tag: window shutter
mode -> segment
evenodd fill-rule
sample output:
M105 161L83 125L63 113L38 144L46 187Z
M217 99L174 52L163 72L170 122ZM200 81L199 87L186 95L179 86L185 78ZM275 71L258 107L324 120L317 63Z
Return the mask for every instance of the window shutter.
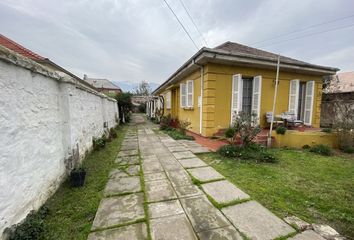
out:
M312 123L313 102L314 98L314 90L315 82L313 81L308 81L306 84L305 102L304 115L304 124L307 125L311 125Z
M238 75L234 75L232 79L232 88L231 107L231 124L233 124L235 118L239 111L241 111L242 101L242 75L240 74L236 74Z
M180 107L183 108L187 106L187 97L186 92L187 94L186 84L182 83L181 85L180 83Z
M188 80L187 83L187 106L189 107L193 107L194 89L194 84L193 80Z
M257 119L257 124L259 124L260 118L260 114L261 96L262 78L262 76L256 76L255 78L254 76L253 82L252 101L252 114L254 114Z
M170 91L166 93L166 109L171 109L171 92Z
M289 102L288 111L295 114L295 119L298 119L297 115L298 111L299 90L300 82L299 80L298 80L292 80L290 81L289 98Z

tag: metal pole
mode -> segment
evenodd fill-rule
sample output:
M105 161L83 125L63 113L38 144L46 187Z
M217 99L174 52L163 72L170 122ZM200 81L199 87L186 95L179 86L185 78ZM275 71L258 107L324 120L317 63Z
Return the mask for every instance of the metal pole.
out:
M280 59L280 55L278 55L277 68L276 74L275 87L274 99L273 100L272 117L270 127L270 128L267 140L267 147L271 147L272 139L272 133L274 117L275 113L275 109L276 103L277 93L279 81L279 77Z

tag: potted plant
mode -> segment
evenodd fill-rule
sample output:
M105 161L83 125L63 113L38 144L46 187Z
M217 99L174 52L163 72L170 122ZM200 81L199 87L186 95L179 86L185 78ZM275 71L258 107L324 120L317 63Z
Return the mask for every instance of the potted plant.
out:
M83 167L78 167L80 168L75 168L71 171L70 176L70 183L72 187L82 187L84 184L85 183L86 171Z

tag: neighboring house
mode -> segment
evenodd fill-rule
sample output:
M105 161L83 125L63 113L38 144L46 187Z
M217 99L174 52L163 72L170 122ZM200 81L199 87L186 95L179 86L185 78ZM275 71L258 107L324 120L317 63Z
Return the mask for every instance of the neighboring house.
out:
M339 73L333 77L331 82L328 87L324 91L322 98L321 115L321 127L332 127L337 119L343 117L351 110L352 112L354 108L354 71L352 72L347 72Z
M122 92L121 88L116 85L107 79L91 78L87 77L87 75L84 75L84 81L85 81L94 87L97 91L107 94L117 94Z
M231 42L227 42L215 48L202 48L194 55L153 92L154 96L164 96L164 115L171 114L173 117L191 122L191 131L208 137L216 133L221 129L229 127L236 114L241 111L255 114L261 127L267 127L266 113L272 111L277 61L278 54L272 53ZM322 88L323 77L335 74L340 69L316 65L286 57L280 55L280 72L275 115L290 111L294 114L296 119L302 120L306 126L319 127L320 123Z
M1 34L0 35L0 45L1 45L23 56L28 58L57 72L61 72L66 74L72 77L76 80L81 84L83 84L88 87L94 89L91 85L87 83L80 78L52 61L48 58L46 58L28 49L16 42L12 40Z

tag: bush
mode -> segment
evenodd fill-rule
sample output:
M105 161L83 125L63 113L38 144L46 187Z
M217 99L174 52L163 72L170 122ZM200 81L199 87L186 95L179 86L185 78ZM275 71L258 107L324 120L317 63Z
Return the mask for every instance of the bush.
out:
M174 128L170 128L172 129L166 130L164 131L171 137L176 140L194 140L194 137L193 136L189 136L181 133L181 132Z
M145 113L146 111L146 104L145 103L141 103L138 107L139 112L141 113Z
M171 114L169 114L166 116L161 117L160 124L160 130L167 130L172 129L172 124L173 120Z
M235 124L231 127L235 130L235 134L232 139L232 143L236 144L237 138L240 138L242 145L248 146L246 145L252 144L252 142L261 130L257 122L257 117L253 114L248 114L243 112L239 112L233 120Z
M218 153L223 156L226 157L239 157L241 155L241 151L242 151L241 147L236 145L224 145L218 149Z
M225 137L229 138L233 138L236 133L235 129L232 127L228 127L230 128L226 129L225 133Z
M109 138L112 139L117 138L117 134L114 128L111 128L109 131Z
M287 128L283 126L280 126L276 128L276 133L279 134L284 135L286 133L287 129Z
M349 153L350 154L354 153L354 147L352 146L346 146L341 149L344 153Z
M267 162L271 163L276 162L276 158L274 154L269 151L264 147L260 145L256 144L250 144L246 146L229 145L225 145L220 148L219 147L218 153L223 156L226 157L233 158L237 158L247 160L253 160L257 162Z
M327 133L332 133L332 129L330 128L324 128L320 131Z
M5 235L7 235L9 240L27 240L38 239L43 231L44 231L44 224L43 222L49 211L47 207L43 206L37 212L33 211L30 212L27 216L24 221L16 225L11 229L9 228L4 231Z
M310 149L311 147L307 144L306 144L302 146L302 149Z
M188 128L191 124L192 123L187 121L181 120L180 119L178 126L178 130L184 135L185 135Z
M106 136L104 135L103 134L101 138L93 138L93 149L96 151L101 149L105 147L107 140Z
M311 147L310 152L313 152L321 155L328 156L332 155L332 151L330 147L322 144L317 144L319 145L313 145L315 146Z

